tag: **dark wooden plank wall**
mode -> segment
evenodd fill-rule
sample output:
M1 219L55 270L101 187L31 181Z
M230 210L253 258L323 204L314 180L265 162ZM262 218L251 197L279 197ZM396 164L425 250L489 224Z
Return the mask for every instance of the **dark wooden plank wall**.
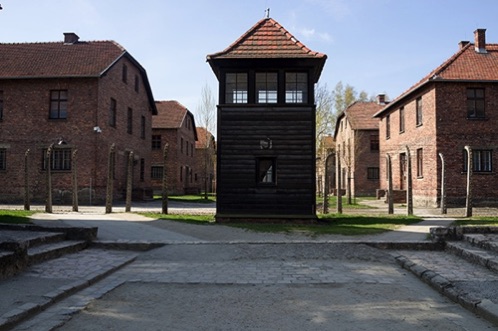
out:
M217 210L218 215L315 215L315 123L314 108L309 107L286 107L270 108L252 107L220 107L218 115L218 177ZM277 185L270 187L256 184L256 161L257 157L276 157L277 167ZM272 142L272 148L265 150L260 147L260 140L270 138Z

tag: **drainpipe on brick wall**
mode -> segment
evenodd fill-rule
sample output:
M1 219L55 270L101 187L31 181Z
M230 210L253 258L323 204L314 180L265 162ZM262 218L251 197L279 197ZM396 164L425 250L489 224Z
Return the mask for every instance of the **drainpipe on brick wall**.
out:
M407 158L407 194L406 198L407 202L407 215L413 215L413 199L412 178L412 174L411 159L410 150L408 146L406 146Z

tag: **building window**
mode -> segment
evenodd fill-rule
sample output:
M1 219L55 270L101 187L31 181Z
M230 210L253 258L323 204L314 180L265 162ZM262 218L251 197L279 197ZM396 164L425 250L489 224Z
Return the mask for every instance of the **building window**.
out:
M404 107L401 107L399 110L399 132L401 133L405 131L405 116Z
M386 139L389 139L390 137L390 115L387 115L386 118Z
M308 80L307 73L295 73L287 72L285 75L285 103L308 103L308 92L307 94L308 86Z
M264 184L276 184L276 158L258 158L256 163L257 171L256 169L257 177L257 183Z
M145 116L141 116L141 128L140 126L141 138L144 139L145 139L146 135L146 120Z
M0 120L3 120L4 106L3 91L0 91Z
M68 90L51 90L50 93L50 119L67 119L68 94Z
M420 148L416 150L417 162L417 177L421 178L422 176L423 178L423 150L424 149Z
M51 170L58 171L67 171L71 170L71 148L53 148L51 155ZM47 161L47 149L42 149L43 155L42 169L46 171Z
M467 118L485 118L485 109L484 92L484 88L467 88Z
M370 138L370 150L374 152L378 152L379 150L379 136L377 135L371 135Z
M133 112L132 108L128 108L127 113L127 133L132 134L133 132Z
M116 127L117 117L117 103L115 99L111 98L110 106L109 121L109 125L112 127Z
M126 64L123 64L122 71L122 81L125 83L127 83L128 69Z
M473 172L492 172L492 150L479 150L475 149L477 150L472 150L473 158ZM463 163L464 172L467 172L468 154L465 149L463 152L464 165Z
M416 99L416 125L419 126L423 124L423 115L422 98L420 97Z
M194 150L193 143L190 144L191 152L191 157L193 157L193 152Z
M152 166L151 169L151 179L162 179L163 177L163 166Z
M248 77L247 73L226 73L226 82L225 103L229 104L248 103Z
M0 149L0 170L6 170L6 149Z
M156 150L161 149L162 145L162 136L160 135L152 135L151 146L153 150Z
M379 167L368 167L367 170L367 179L374 180L378 180L380 175Z
M140 86L139 82L140 84L139 76L137 75L135 75L134 88L136 93L137 92L138 94L139 90L139 84Z
M278 89L278 73L264 73L256 73L256 93L257 103L277 103L278 101L277 93Z
M183 168L184 167L180 166L180 174L179 172L180 176L180 182L184 181L183 180Z
M140 160L140 181L142 181L142 183L145 179L145 160L146 159L142 158Z

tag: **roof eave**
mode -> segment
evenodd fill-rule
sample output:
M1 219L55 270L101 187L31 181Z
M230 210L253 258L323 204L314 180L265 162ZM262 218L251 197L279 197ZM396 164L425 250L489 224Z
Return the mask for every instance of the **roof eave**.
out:
M339 124L341 120L345 115L345 111L341 111L338 115L336 121L336 123L334 133L334 139L336 139L338 132Z
M372 117L376 118L379 117L401 103L404 100L430 83L434 83L436 81L434 80L427 80L397 97L396 99L389 103L383 108L373 115ZM440 79L438 79L438 81L443 81Z
M373 115L373 117L381 117L384 113L397 106L405 100L412 95L416 93L421 89L425 87L429 84L434 83L434 84L438 83L498 83L498 80L484 80L462 79L453 79L433 78L435 79L430 79L423 82L415 87L404 93L394 100L387 105L378 112Z
M4 77L0 77L0 80L14 80L35 79L50 79L71 78L101 78L100 74L96 74L98 75L66 75L46 76L20 76Z
M149 100L149 104L151 111L153 115L157 115L158 113L157 109L150 84L148 78L145 68L127 51L125 49L114 61L99 74L100 77L104 76L113 66L123 58L125 57L133 63L139 70L141 74L143 83L144 83L146 92Z

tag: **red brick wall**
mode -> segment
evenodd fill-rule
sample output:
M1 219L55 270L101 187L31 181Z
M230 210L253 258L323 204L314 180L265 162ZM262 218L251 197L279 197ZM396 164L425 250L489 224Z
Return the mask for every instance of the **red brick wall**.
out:
M189 128L186 120L179 129L153 129L153 135L161 135L162 139L161 141L163 148L165 143L169 144L167 164L168 193L178 195L189 193L196 193L198 190L195 181L195 159L196 155L195 146L195 128L192 120ZM152 151L152 166L163 166L163 149ZM160 191L162 188L162 179L152 180L152 184L155 191ZM191 173L187 175L187 166ZM180 176L180 167L182 170L182 176ZM183 140L183 151L181 146ZM150 174L150 166L148 170Z
M498 125L498 119L495 114L498 104L498 87L491 84L438 83L428 87L391 111L391 133L390 138L386 140L386 116L382 118L380 125L381 189L387 189L385 153L391 154L393 169L393 189L401 189L400 168L400 153L406 153L405 145L409 146L411 154L414 201L415 205L438 206L440 197L441 165L438 153L443 153L446 161L447 195L449 205L461 205L465 202L466 188L466 175L463 171L463 150L465 145L469 145L475 148L493 150L493 159L496 159L498 140L496 129ZM480 174L475 173L473 177L474 185L474 196L477 202L498 202L498 190L496 170L490 173ZM485 87L486 105L486 120L467 120L467 102L466 91L467 87ZM422 96L423 108L423 125L417 127L415 115L415 101L418 96ZM417 177L417 148L423 148L423 177ZM402 105L405 110L405 129L404 133L399 133L399 110ZM497 163L493 161L494 170Z
M423 205L433 206L437 205L438 171L437 156L435 132L436 132L435 121L435 91L432 89L427 89L414 96L398 107L391 111L390 116L390 137L386 139L386 117L382 118L379 129L380 147L381 189L387 189L386 154L390 154L392 164L393 190L405 190L407 178L401 179L401 153L407 155L406 145L409 148L412 172L413 196L414 205ZM422 105L422 124L417 126L416 119L416 99L421 97ZM422 149L423 157L423 165L422 176L417 176L417 149ZM405 127L404 131L400 131L400 121L399 116L401 107L404 107L404 117Z
M469 145L475 149L481 149L492 150L492 161L493 169L492 173L473 173L473 192L476 202L498 204L498 177L497 173L498 165L498 137L497 133L498 123L498 84L461 83L459 84L441 84L437 93L438 115L438 150L444 155L446 163L448 203L453 204L457 203L463 205L465 201L466 191L466 178L467 174L463 172L463 152L465 145ZM482 120L467 120L466 95L467 88L485 88L485 110L486 118Z
M368 168L373 167L379 167L379 151L372 151L370 147L370 136L378 136L378 130L360 130L355 136L355 146L357 146L356 151L354 177L354 189L353 191L355 196L374 196L376 191L379 187L379 180L371 179L368 178Z
M42 151L52 143L56 143L61 137L67 144L63 146L77 150L77 169L79 189L83 192L91 186L94 191L93 202L102 201L105 197L107 169L107 153L111 143L116 143L117 160L115 187L116 198L119 198L125 187L125 150L135 150L137 159L144 158L146 164L150 162L151 113L143 82L138 93L134 91L134 75L139 72L128 62L128 85L121 82L121 71L122 59L103 78L24 80L2 81L0 88L3 92L4 100L4 115L0 125L0 147L7 149L7 170L0 172L0 201L21 201L23 196L23 164L25 151L30 148L29 161L30 170L29 181L33 201L44 201L46 194L46 172L42 170ZM68 89L68 119L57 120L49 119L50 90ZM62 196L71 197L71 172L53 172L54 201ZM116 129L108 126L109 105L111 96L117 100L118 110L118 123ZM140 181L139 170L140 160L135 168L134 188L144 189L150 186L150 178L147 172L144 181ZM126 134L126 107L134 108L134 130L133 135ZM140 118L143 114L146 119L146 139L140 139ZM94 130L94 126L99 126L103 131L97 134ZM80 196L81 203L89 202Z
M379 156L378 151L370 151L370 136L379 134L377 130L352 130L349 121L346 126L347 118L341 119L342 127L337 130L336 143L341 159L341 170L340 174L342 174L341 185L343 189L347 189L347 174L348 164L351 168L351 188L353 196L375 196L376 191L379 187L379 180L367 179L367 172L369 167L379 167ZM348 153L352 153L349 158Z

